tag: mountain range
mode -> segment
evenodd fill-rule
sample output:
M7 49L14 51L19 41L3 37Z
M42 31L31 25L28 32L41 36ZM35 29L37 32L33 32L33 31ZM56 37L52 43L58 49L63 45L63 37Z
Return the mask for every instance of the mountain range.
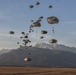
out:
M39 48L35 45L36 46L32 47L23 46L17 49L12 50L6 53L1 54L0 57L0 65L3 66L1 65L6 66L26 66L41 67L76 67L76 53L67 51L66 49L66 51L62 50L55 50L44 48L46 49L42 48ZM32 61L27 61L23 60L26 58L30 58L31 60Z
M71 52L76 53L76 48L75 47L71 47L59 44L48 44L40 42L36 43L34 47L46 49L59 50L67 51Z

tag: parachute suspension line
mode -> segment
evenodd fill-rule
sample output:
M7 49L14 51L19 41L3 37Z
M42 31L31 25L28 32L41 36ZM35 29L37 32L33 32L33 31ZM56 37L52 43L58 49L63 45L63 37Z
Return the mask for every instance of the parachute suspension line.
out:
M52 50L55 50L55 48L57 45L57 43L52 43Z
M52 31L54 35L55 32L54 27L52 27Z
M36 30L36 37L38 37L38 30Z
M52 50L54 50L54 44L52 42Z

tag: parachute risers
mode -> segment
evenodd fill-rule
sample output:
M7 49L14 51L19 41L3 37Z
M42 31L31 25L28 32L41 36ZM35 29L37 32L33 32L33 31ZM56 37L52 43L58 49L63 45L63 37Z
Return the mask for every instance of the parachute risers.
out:
M24 58L24 61L31 61L31 58Z
M50 24L55 24L59 22L59 19L57 17L53 16L47 18L47 22Z
M50 41L49 39L49 43L57 43L57 40L55 39L51 39Z

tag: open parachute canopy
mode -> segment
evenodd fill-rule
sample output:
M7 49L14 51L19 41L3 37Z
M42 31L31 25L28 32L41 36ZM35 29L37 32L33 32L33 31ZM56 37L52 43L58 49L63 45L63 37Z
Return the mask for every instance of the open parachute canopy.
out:
M21 34L25 35L25 32L21 32Z
M40 5L40 2L36 2L35 6L36 5Z
M9 34L14 34L14 31L9 31Z
M57 40L55 39L51 39L50 41L49 39L49 43L57 43Z
M52 5L49 5L49 8L52 8Z
M24 38L28 38L28 36L24 36Z
M40 39L43 39L45 37L41 36Z
M19 42L16 43L19 44Z
M24 61L31 61L31 58L25 58Z
M29 8L33 8L34 6L33 5L29 5Z
M34 27L41 27L41 23L37 22L35 22L31 25Z
M47 31L43 30L42 29L41 34L47 34Z
M59 19L57 17L53 16L52 17L48 17L47 20L48 23L51 24L55 24L59 22Z
M33 20L30 21L33 22Z

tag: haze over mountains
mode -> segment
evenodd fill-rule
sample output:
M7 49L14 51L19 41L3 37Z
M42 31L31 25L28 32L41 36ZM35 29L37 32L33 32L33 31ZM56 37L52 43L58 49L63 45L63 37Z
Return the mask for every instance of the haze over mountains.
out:
M76 53L74 52L70 52L66 50L61 50L63 49L60 50L56 49L58 50L46 49L48 48L50 47L45 48L45 49L43 48L38 48L38 44L37 46L38 42L34 47L29 47L25 46L17 49L11 50L10 52L4 53L0 55L0 65L4 65L5 67L5 65L12 66L29 66L44 67L76 67ZM30 61L24 61L25 58L29 58L32 60ZM66 46L62 45L60 46L65 47L69 50L73 49L69 47L67 48ZM48 44L45 45L50 46ZM45 43L41 44L44 46L43 44Z
M36 43L34 47L47 49L52 49L54 47L53 51L54 50L62 50L71 52L76 53L76 48L75 47L71 47L59 44L48 44L39 42L37 43Z
M1 50L0 51L0 55L4 53L7 53L11 51L10 49L3 49Z

